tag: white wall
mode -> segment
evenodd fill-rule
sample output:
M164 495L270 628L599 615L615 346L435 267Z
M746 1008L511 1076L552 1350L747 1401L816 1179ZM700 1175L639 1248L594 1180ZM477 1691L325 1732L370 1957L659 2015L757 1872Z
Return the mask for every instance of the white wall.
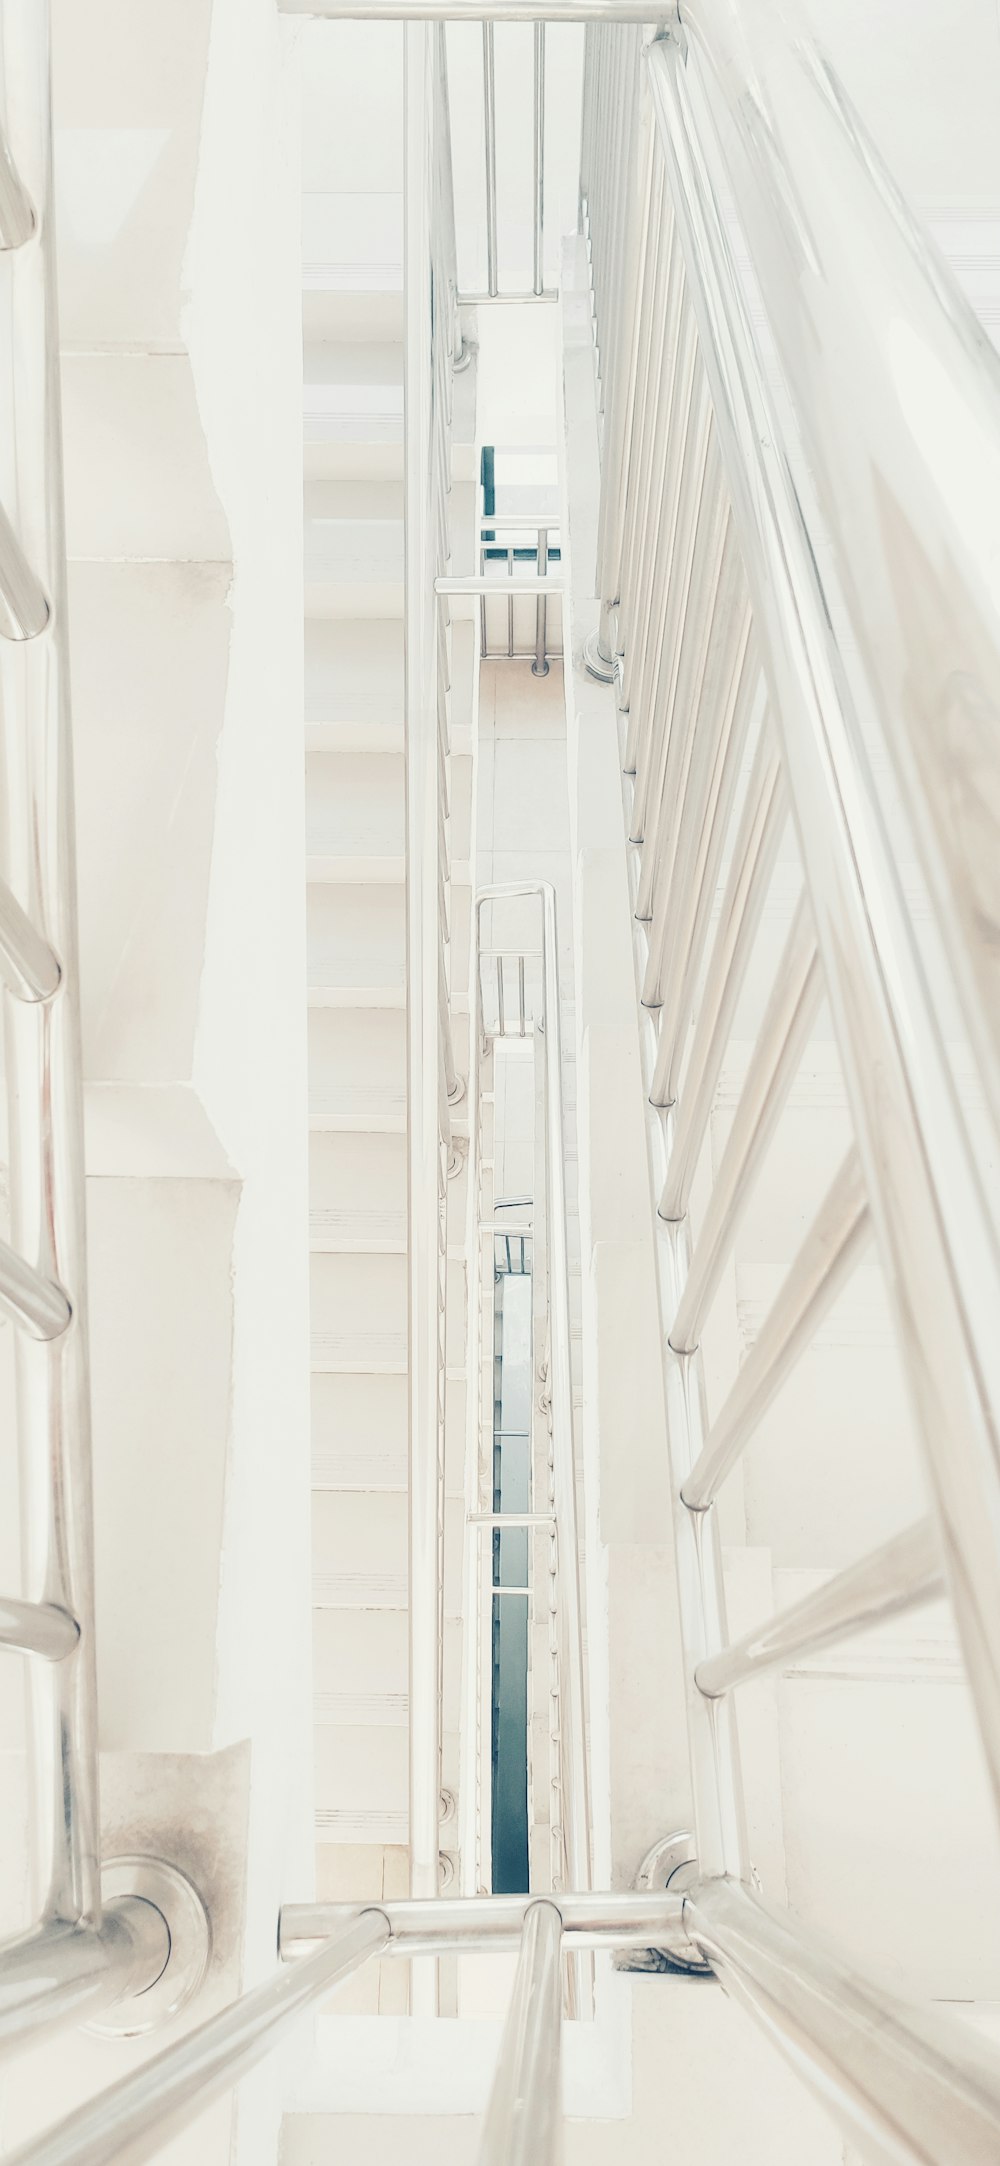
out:
M298 36L266 0L215 0L197 195L187 263L191 295L186 327L212 471L232 537L231 633L194 1069L195 1084L242 1182L232 1259L233 1319L231 1400L216 1669L215 1743L251 1739L244 1983L274 1970L276 1913L282 1899L312 1886L307 1205L306 1018L304 894L301 489L301 318ZM240 2097L239 2160L274 2160L280 2071L272 2060Z

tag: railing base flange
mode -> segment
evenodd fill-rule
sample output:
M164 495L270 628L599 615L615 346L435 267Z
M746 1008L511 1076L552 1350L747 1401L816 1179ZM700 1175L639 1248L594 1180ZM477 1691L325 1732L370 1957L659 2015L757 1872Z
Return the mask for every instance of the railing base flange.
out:
M102 1900L108 1905L129 1898L149 1904L161 1914L169 1935L169 1955L161 1973L144 1991L128 1994L108 2007L86 2027L94 2034L116 2038L144 2035L164 2025L194 1998L205 1977L211 1952L212 1935L208 1915L197 1889L182 1871L153 1856L125 1855L104 1863L101 1876Z
M688 1831L676 1831L659 1840L646 1854L636 1873L633 1885L637 1891L683 1893L697 1878L697 1860L693 1835ZM692 1944L678 1940L674 1945L620 1954L615 1967L625 1971L681 1973L700 1976L711 1975L711 1966Z
M609 660L601 652L599 631L594 630L585 641L582 652L583 665L588 674L602 683L611 684L614 680L615 672L613 659Z

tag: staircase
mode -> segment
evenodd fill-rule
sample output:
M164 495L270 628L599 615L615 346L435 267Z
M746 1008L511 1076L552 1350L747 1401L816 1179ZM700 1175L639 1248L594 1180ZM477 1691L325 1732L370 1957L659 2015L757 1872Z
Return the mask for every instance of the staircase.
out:
M975 327L849 121L852 83L878 136L880 25L831 28L847 92L786 35L795 0L692 0L646 51L622 19L587 26L582 230L565 243L556 309L542 205L575 186L578 25L453 24L454 179L467 233L478 231L484 121L489 283L463 314L474 365L454 379L440 47L397 23L295 22L334 0L188 0L171 11L83 0L53 9L67 550L76 771L96 1570L90 1571L87 1426L69 1400L63 1347L86 1351L83 1264L46 1245L61 1208L32 1173L56 1133L56 1180L83 1163L50 1060L72 982L72 823L54 823L51 629L8 639L13 562L0 532L0 690L4 701L0 958L14 1258L0 1245L0 1393L23 1456L4 1455L0 1635L60 1711L48 1760L3 1668L0 2042L21 2048L4 2082L2 2140L19 2166L84 2166L158 2149L171 2166L551 2157L560 2080L569 2166L985 2166L1000 2145L1000 1854L982 1744L1000 1642L994 1507L998 1293L991 1037L1000 620L982 568L995 562L1000 380ZM469 1552L493 1550L489 1509L470 1515L472 1144L490 1208L509 1191L541 1195L530 1057L480 1048L475 1092L475 891L549 881L557 894L568 1191L570 1448L585 1574L586 1868L567 1889L556 1453L543 1390L529 1640L531 1894L482 1897ZM559 501L497 503L556 518L547 678L528 656L539 590L490 597L481 667L477 429L503 448L502 291L515 227L540 276L520 322L561 334ZM36 0L0 0L0 280L15 324L53 238L19 65ZM49 481L44 531L59 496L52 371L26 370L15 339L0 497L62 633L59 546L39 548L29 506ZM806 1331L777 1333L807 1268L796 1259L853 1133L875 1237ZM434 593L437 465L403 438L404 329L408 396L431 401L435 453L450 429L450 561ZM985 319L995 322L984 207L932 216ZM699 1019L712 1016L705 962L726 926L745 965L699 1096ZM9 987L11 897L62 959L34 1006ZM408 1226L408 1178L447 1140L440 1328L431 1211ZM727 1254L701 1309L689 1291L735 1133L744 1171L722 1207ZM38 1871L53 1831L106 1868L105 1910ZM830 1005L789 1020L804 887ZM406 957L407 901L441 941L447 1059L428 1026L427 944ZM716 1500L712 1425L773 1350ZM18 1347L11 1270L61 1303L59 1331ZM751 605L768 697L731 694L743 607ZM782 769L784 821L735 845L761 773ZM901 98L890 51L904 186L934 95ZM430 239L403 326L403 103L409 127L406 232ZM440 1649L443 1796L435 1843L427 1709ZM880 1559L903 1522L928 1516L934 1566ZM756 182L733 191L725 147L704 120L717 98ZM534 907L521 892L497 940L537 956ZM978 97L988 69L969 25L947 61ZM690 1107L704 1113L684 1195L667 1194ZM688 1863L663 1893L648 1852L673 1830ZM408 1902L411 1856L461 1902ZM18 167L44 211L11 239ZM762 1046L774 1056L760 1122L744 1118ZM801 1619L810 1599L843 1604L821 1646ZM437 1599L433 1394L444 1433ZM515 385L508 450L540 436ZM39 1539L22 1581L12 1532L20 1512ZM870 1608L843 1575L874 1552ZM423 566L404 594L404 448L407 533Z

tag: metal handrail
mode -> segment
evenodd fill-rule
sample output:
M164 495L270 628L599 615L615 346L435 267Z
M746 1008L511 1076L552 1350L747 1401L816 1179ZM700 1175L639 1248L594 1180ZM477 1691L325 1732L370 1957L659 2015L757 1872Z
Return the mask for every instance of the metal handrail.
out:
M0 2045L15 2043L49 2025L95 2015L125 1992L148 1984L163 1966L165 1926L156 1909L127 1900L101 1908L83 1137L62 457L51 169L51 125L47 8L41 6L4 19L4 53L11 139L0 133L0 247L10 255L13 423L12 503L0 512L0 680L3 690L7 879L0 883L0 947L10 1139L11 1243L0 1243L0 1306L15 1324L17 1419L22 1504L24 1594L0 1602L0 1645L28 1657L30 1866L37 1924L0 1949Z
M270 2052L283 2034L364 1964L380 1957L439 1957L452 1950L501 1954L521 1948L518 1978L506 2024L488 2123L486 2156L497 2160L548 2159L558 2126L558 2043L561 2006L561 1943L581 1949L672 1945L689 1948L680 1894L567 1895L554 1902L512 1897L357 1905L285 1906L280 1927L281 1969L11 2155L10 2166L139 2166L185 2129L212 2099L226 2092ZM529 2148L541 2122L546 2128L546 2148Z
M491 1041L526 1034L525 977L519 972L521 1014L508 1034L501 1005L496 1032L486 1032L483 1005L483 972L496 951L483 945L482 911L508 901L537 900L541 919L541 997L539 1013L531 1019L541 1063L541 1185L536 1224L536 1265L545 1275L540 1297L546 1331L544 1387L550 1425L553 1498L545 1526L552 1526L557 1546L556 1606L561 1812L565 1852L561 1870L572 1887L586 1890L591 1879L591 1824L573 1412L558 948L555 893L550 883L505 883L476 892L473 966L475 1071L470 1093L470 1354L469 1431L466 1460L466 1579L469 1592L462 1749L461 1870L463 1891L472 1896L481 1888L488 1872L480 1824L479 1795L483 1732L481 1709L484 1538L493 1521L482 1493L482 1413L478 1383L482 1344L483 1234L494 1233L496 1205L482 1199L481 1115L484 1063Z
M588 664L620 690L624 810L629 838L666 1386L699 1869L685 1919L713 1967L822 2093L855 2141L874 2138L900 2159L983 2158L997 2146L995 2083L969 2071L963 2037L895 2001L751 1890L733 1693L751 1676L794 1663L950 1588L985 1753L1000 1802L1000 1368L994 1321L1000 1296L1000 1212L983 1149L972 1141L933 992L933 954L947 955L996 1139L1000 1014L994 977L996 737L954 727L955 686L994 710L1000 693L1000 609L980 570L996 551L994 473L1000 469L1000 369L964 302L900 201L833 74L787 3L688 0L651 44L623 28L587 26L582 210L590 247L604 443L599 559L601 621ZM727 1635L716 1495L865 1243L870 1223L889 1285L930 1478L933 1514L735 1643ZM714 1423L707 1424L699 1342L705 1316L823 993L828 997L856 1139ZM688 1220L692 1184L788 803L802 848L804 890L698 1234ZM758 738L711 953L696 997L714 892L751 719ZM927 888L926 932L901 894L897 804ZM772 347L784 380L780 407L773 391ZM836 378L816 363L836 343ZM757 329L762 306L771 340L767 359ZM928 369L942 396L931 419Z
M843 2074L845 2120L858 2141L877 2140L891 2157L947 2159L956 2166L982 2166L1000 2142L1000 2083L990 2047L951 2018L906 2008L881 1988L873 1989L819 1940L804 1948L789 1922L746 1887L718 1878L681 1893L567 1893L551 1899L511 1896L392 1902L374 1905L318 1904L284 1906L278 1931L282 1969L10 2156L10 2166L140 2166L263 2058L286 2030L368 1960L521 1951L484 2132L483 2156L494 2162L553 2158L557 2134L561 1951L665 1949L682 1962L705 1955L727 1987L772 2031L785 2025L802 2053Z
M487 283L486 293L462 293L465 303L549 301L556 297L544 288L544 247L545 229L544 194L545 144L545 20L533 17L532 190L532 284L530 292L501 291L499 282L498 249L496 122L494 21L487 17L482 24L482 48L485 191L485 223Z

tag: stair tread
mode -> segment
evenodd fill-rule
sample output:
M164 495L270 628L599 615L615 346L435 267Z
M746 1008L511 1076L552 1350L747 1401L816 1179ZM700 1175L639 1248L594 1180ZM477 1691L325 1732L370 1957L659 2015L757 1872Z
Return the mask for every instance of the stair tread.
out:
M310 853L306 860L306 877L308 885L399 885L405 881L405 857L400 854L377 856L339 851L335 854Z
M348 1373L376 1373L405 1374L407 1369L407 1341L405 1332L377 1331L328 1331L314 1331L311 1337L311 1365L316 1370L328 1369Z
M366 1248L382 1253L405 1254L407 1243L407 1217L405 1207L401 1209L340 1206L317 1206L309 1210L310 1244L314 1251L351 1253Z

